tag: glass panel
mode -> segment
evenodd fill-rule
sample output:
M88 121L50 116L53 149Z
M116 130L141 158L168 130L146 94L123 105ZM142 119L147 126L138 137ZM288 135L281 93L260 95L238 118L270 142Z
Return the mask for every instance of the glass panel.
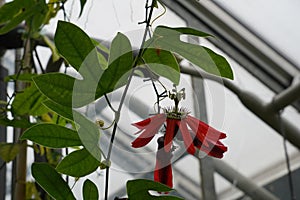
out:
M300 66L300 59L298 53L300 50L299 46L300 40L299 36L300 32L300 25L298 22L300 15L299 11L300 3L299 1L293 1L277 0L278 1L267 0L263 1L257 0L246 1L248 2L237 0L215 0L215 2L223 7L236 17L240 21L250 28L275 48L281 52L289 58L299 66Z

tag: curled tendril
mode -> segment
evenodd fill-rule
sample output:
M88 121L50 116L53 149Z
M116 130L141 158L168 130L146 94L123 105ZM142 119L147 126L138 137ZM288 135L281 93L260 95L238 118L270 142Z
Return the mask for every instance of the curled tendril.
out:
M104 121L102 120L96 120L96 124L100 127L101 130L105 130L109 129L114 125L115 121L115 119L108 127L104 127Z
M160 0L156 1L162 6L164 10L163 11L162 13L155 18L154 18L150 24L150 27L152 27L152 24L158 19L164 15L165 15L166 11L166 7Z

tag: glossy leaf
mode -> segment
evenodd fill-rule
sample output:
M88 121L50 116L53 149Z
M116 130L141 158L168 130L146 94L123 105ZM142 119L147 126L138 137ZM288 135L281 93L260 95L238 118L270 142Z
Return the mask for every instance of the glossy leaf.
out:
M78 134L84 146L94 157L100 161L102 151L99 145L100 137L100 133L99 128L95 123L91 121L81 114L77 112L74 111L73 114L74 122L76 123L77 127Z
M16 81L16 80L21 81L28 82L32 82L32 78L36 76L37 76L37 74L25 73L23 74L17 74L11 75L6 77L5 80L7 82L11 80Z
M122 86L125 84L129 75L130 69L131 71L133 61L133 57L132 50L130 42L126 36L120 33L119 32L112 42L110 50L109 58L108 63L108 67L104 72L102 75L98 84L97 93L97 97L101 97L103 94L112 92L113 90Z
M114 62L119 59L118 63L124 61L122 62L129 64L127 63L133 64L130 62L127 60L132 61L132 53L130 58L129 59L123 58L124 60L125 61L121 60L120 59L121 56L132 52L132 50L130 42L128 38L123 34L119 32L113 40L110 47L109 58L108 60L110 65Z
M60 73L47 73L49 74L44 74L37 76L33 78L34 82L40 91L47 97L53 101L64 106L71 107L80 107L85 105L95 100L96 89L98 82L96 83L92 79L79 80L67 75Z
M44 24L47 17L48 11L48 7L44 0L36 2L34 1L30 3L36 6L33 7L35 7L33 12L34 12L26 21L26 22L31 28L31 33L33 33L38 32L42 25Z
M82 145L81 141L76 131L70 129L65 127L54 124L46 123L42 124L39 124L32 127L28 129L22 134L21 138L22 140L27 139L32 141L43 146L54 148L62 148L67 147L78 146Z
M109 54L109 49L103 44L94 39L91 39L96 48L101 51L107 54Z
M50 99L60 104L68 106L72 105L72 95L73 87L75 80L76 79L72 77L61 73L49 73L47 74L43 74L33 78L34 82L39 90L46 96Z
M108 62L107 60L109 53L109 49L105 46L96 40L95 39L91 39L97 50L98 60L100 64L101 68L101 69L105 70L108 66Z
M148 67L155 73L159 75L168 79L177 85L179 84L180 76L180 69L176 59L174 55L168 51L167 51L160 49L151 48L147 48L143 54L143 58Z
M72 77L61 73L50 73L46 74L43 74L33 78L34 81L39 90L46 96L53 101L62 105L70 106L71 108L72 102L73 88L75 80L76 79Z
M62 21L59 21L57 27L54 39L56 47L61 55L77 70L78 70L85 61L85 60L95 47L88 35L85 32L75 25L71 23Z
M10 162L10 161L14 160L14 159L17 155L19 152L21 145L20 143L0 143L0 158L6 162Z
M26 115L24 114L33 115L41 115L47 112L49 110L41 103L47 98L36 88L35 84L31 84L31 86L26 88L22 93L18 93L15 98L12 104L12 108L14 113L20 115Z
M87 150L83 148L84 149L74 151L68 155L60 162L56 168L58 172L71 176L76 177L82 177L87 175L93 172L97 169L99 165L99 161L90 154ZM100 157L99 160L101 159Z
M4 24L10 20L19 13L22 8L22 4L19 3L21 2L13 1L11 2L5 3L5 4L1 6L0 11L0 24Z
M68 185L63 179L59 173L52 167L49 164L45 163L33 163L31 167L32 175L35 179L38 184L53 198L57 200L75 200L75 198L71 190Z
M54 102L50 100L47 100L43 102L44 105L51 110L57 114L63 117L72 121L73 121L73 111L71 107L67 107L60 104Z
M16 27L23 21L42 12L46 7L42 0L38 3L37 3L33 1L27 1L14 1L6 4L1 7L0 12L0 24L4 24L0 29L0 34L4 34L8 32Z
M98 189L96 185L91 181L88 179L84 182L83 187L83 200L95 200L99 199Z
M72 77L66 77L66 75L57 74L46 74L34 78L34 80L39 89L51 100L59 104L71 107L81 107L91 102L105 94L111 92L115 89L125 84L130 70L132 66L133 58L131 45L126 36L120 33L115 37L111 45L108 66L106 69L107 64L104 57L100 56L92 40L78 27L70 23L60 21L55 36L55 41L57 48L62 56L81 74L82 79L76 79Z
M10 126L20 128L28 128L33 125L35 124L29 122L27 118L13 119L11 120L7 118L0 118L0 125L6 126Z
M233 73L231 68L229 64L224 57L218 54L207 48L202 46L181 41L180 36L184 34L189 35L201 37L207 37L211 35L191 28L172 28L164 26L158 26L155 30L153 36L147 44L151 43L152 47L159 48L176 53L190 61L192 63L201 68L205 71L209 73L231 79L233 79Z
M136 200L145 199L149 200L153 199L164 200L181 200L183 199L178 197L172 196L154 196L149 193L149 191L166 192L170 192L172 189L167 186L157 182L151 181L153 180L139 179L135 179L137 180L132 180L128 181L126 185L128 197L129 200Z

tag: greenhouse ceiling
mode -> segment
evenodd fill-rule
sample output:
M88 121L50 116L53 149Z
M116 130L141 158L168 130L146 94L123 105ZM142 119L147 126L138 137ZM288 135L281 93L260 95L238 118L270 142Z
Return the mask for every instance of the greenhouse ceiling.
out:
M180 62L183 82L180 86L190 93L190 99L185 102L191 113L228 134L224 143L230 148L222 160L195 157L178 152L178 156L174 159L174 181L176 190L172 193L188 199L220 200L242 199L247 196L253 199L278 199L281 194L291 192L288 183L278 191L273 191L272 187L283 178L287 178L288 171L291 170L294 183L299 183L299 177L294 176L300 170L300 129L299 125L300 115L300 57L298 56L300 40L300 25L296 21L300 18L298 10L300 2L279 0L274 1L268 0L264 1L254 0L250 1L230 0L161 0L167 7L166 13L153 24L153 29L160 24L171 26L189 26L212 34L214 37L203 40L188 38L194 42L207 46L226 57L232 66L235 77L234 81L219 78L197 70L188 63ZM121 120L115 148L112 154L112 179L118 182L112 189L111 198L126 195L126 188L120 183L133 178L153 178L152 170L155 157L155 143L142 150L133 150L129 145L135 137L136 129L128 125L147 117L154 112L152 107L155 100L144 94L154 93L150 84L130 91L133 96L137 93L142 95L128 99L123 110L126 115ZM70 20L78 25L94 38L110 41L118 31L124 32L135 46L140 45L141 27L138 23L144 18L143 9L134 9L138 7L143 8L145 2L140 0L104 1L87 1L85 13L81 19L71 13L78 13L78 3L66 4L66 10L70 15ZM104 98L87 107L87 116L92 120L102 119L108 123L112 121L111 112L105 107ZM45 28L45 33L53 36L57 20L63 18L62 13ZM14 65L14 52L8 52L3 59L4 66ZM100 142L104 150L108 150L109 132L104 132ZM122 91L118 91L110 96L112 104L118 104ZM72 180L68 183L75 185L73 190L79 194L82 181ZM105 176L101 174L87 177L98 182L103 182ZM45 50L41 63L47 63L51 53ZM138 86L144 84L144 80L134 78L133 85ZM159 6L157 17L164 10ZM72 70L65 68L66 72L73 74ZM7 67L12 75L13 67ZM13 89L10 85L9 93ZM104 190L102 184L100 191ZM38 47L43 51L43 47Z

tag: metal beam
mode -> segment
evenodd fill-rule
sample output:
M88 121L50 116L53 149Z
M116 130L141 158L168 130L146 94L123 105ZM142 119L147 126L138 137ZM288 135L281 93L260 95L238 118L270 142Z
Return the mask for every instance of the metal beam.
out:
M278 94L274 96L272 102L270 102L269 107L270 105L270 109L272 109L276 111L282 110L282 109L291 104L300 98L300 81L296 81L296 83L291 85L291 86L286 89ZM299 77L295 78L298 79L298 78Z
M299 73L298 68L268 44L248 29L236 19L219 7L215 1L203 1L187 0L183 1L179 0L162 0L166 5L184 20L189 22L189 25L198 29L205 31L214 35L217 39L209 39L210 42L219 48L243 67L272 90L277 93L290 86L295 74ZM298 101L293 104L300 111L300 102Z
M280 119L278 113L274 110L272 106L272 102L266 103L258 96L248 91L243 91L236 85L231 81L214 76L205 72L196 70L193 68L181 67L181 72L184 73L196 76L201 77L215 81L225 86L237 95L237 96L244 105L246 107L267 124L280 134L282 134L281 132ZM300 149L300 129L293 124L286 118L282 116L281 123L285 130L286 139L295 146ZM288 92L283 92L282 96L286 93L290 94L290 89L287 88Z
M200 167L201 183L202 195L203 199L208 200L216 200L217 198L215 189L214 172L214 166L212 158L207 156L207 157L200 159L199 160ZM197 98L194 98L194 104L195 116L205 122L207 122L206 100L205 96L205 92L203 83L203 79L197 78L199 77L193 77L192 75L192 85L195 97Z
M276 200L280 200L278 198L264 188L258 186L248 178L247 178L237 171L235 170L231 167L225 162L221 160L214 159L214 164L216 172L217 172L226 179L233 184L233 182L236 186L236 187L243 191L244 193L253 199Z

